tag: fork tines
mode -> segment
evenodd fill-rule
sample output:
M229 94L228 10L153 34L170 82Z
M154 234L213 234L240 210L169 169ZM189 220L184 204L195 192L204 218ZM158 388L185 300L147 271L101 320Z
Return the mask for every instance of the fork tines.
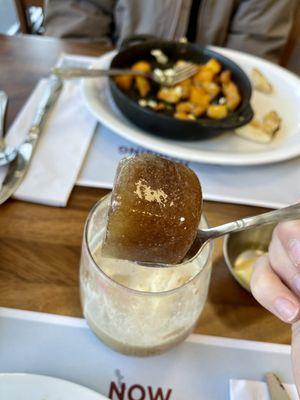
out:
M179 83L180 82L194 75L198 72L199 67L195 64L187 62L184 65L173 68L175 73L173 79L173 84Z

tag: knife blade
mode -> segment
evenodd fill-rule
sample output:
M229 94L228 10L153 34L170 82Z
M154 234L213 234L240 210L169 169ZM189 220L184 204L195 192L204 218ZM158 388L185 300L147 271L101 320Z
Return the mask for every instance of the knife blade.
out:
M291 400L288 394L278 376L273 373L267 373L266 375L266 379L271 399L272 400Z
M39 138L42 132L42 129L49 111L57 99L62 87L62 81L56 77L50 76L48 79L47 89L37 107L31 126L25 139L18 148L18 153L16 158L13 162L9 164L7 173L3 182L0 192L0 204L3 204L17 189L23 180L27 172Z

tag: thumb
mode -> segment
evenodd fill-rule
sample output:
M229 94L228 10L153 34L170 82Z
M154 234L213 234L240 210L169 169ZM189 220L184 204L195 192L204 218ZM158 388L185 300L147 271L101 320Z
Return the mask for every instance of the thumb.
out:
M294 376L295 381L297 388L299 396L300 394L300 321L297 322L292 325L292 360Z

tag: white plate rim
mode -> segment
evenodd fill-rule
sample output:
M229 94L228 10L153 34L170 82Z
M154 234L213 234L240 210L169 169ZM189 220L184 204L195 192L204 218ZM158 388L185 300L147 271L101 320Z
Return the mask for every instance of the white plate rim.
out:
M4 372L0 374L0 386L1 384L1 380L6 378L10 379L11 378L16 378L32 380L36 380L43 381L40 383L48 384L52 384L56 385L57 384L66 386L66 388L69 388L83 392L82 395L88 395L90 400L108 400L108 398L104 396L100 393L96 392L93 390L74 382L60 378L39 374L26 373L18 372Z
M162 139L151 134L143 131L137 127L119 120L113 112L107 112L91 94L91 90L93 86L93 80L82 79L82 90L85 103L90 111L98 121L120 136L141 146L146 147L156 152L168 155L175 158L179 158L194 162L209 164L238 166L263 165L285 161L300 156L300 139L298 145L287 148L278 148L270 151L254 153L245 153L229 154L211 151L194 150L186 147L180 148L178 143L171 140L164 143ZM270 68L277 69L281 74L283 78L289 80L300 87L300 80L297 75L279 66L255 56L234 50L210 46L212 50L219 52L229 58L232 55L246 61L250 59L265 63ZM117 51L113 50L99 57L90 67L95 69L101 62L111 60ZM147 138L147 145L145 145L145 138Z

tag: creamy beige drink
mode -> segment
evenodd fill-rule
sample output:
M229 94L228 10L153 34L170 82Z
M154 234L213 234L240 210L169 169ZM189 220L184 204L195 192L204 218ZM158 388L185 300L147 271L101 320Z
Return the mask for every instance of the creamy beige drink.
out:
M82 253L80 274L81 296L83 311L89 325L96 335L106 344L120 352L127 354L143 356L162 352L183 340L192 330L199 317L206 300L211 270L211 249L209 244L194 261L183 266L176 266L169 268L156 268L144 267L132 262L103 257L101 252L105 231L109 203L109 199L100 202L92 211L86 226ZM207 224L202 216L201 224L204 228Z

